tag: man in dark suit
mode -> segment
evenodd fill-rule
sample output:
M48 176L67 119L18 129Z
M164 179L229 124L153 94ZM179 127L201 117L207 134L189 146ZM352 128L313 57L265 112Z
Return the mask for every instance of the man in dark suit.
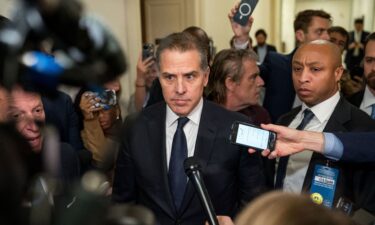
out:
M366 84L365 89L358 92L351 96L348 100L354 105L358 107L369 115L375 119L375 66L374 62L375 58L375 33L371 33L368 37L364 45L364 50L365 48L363 67L364 65L364 79Z
M159 79L165 101L146 108L138 115L130 116L126 120L117 162L113 187L113 200L117 202L134 202L146 206L154 212L159 223L164 225L173 224L204 224L205 214L198 197L183 171L183 160L188 156L194 156L200 163L202 167L203 178L217 214L222 215L232 216L245 204L255 197L261 192L264 183L259 155L251 156L241 147L230 144L228 139L231 125L235 120L246 121L244 117L237 113L228 111L222 107L202 99L203 89L208 81L209 69L204 46L189 34L183 33L174 33L163 39L159 45L156 58L160 73ZM183 120L187 125L181 125Z
M270 52L267 54L263 63L260 67L260 74L265 83L265 95L263 103L263 107L267 109L270 114L272 121L275 123L280 116L290 111L293 107L300 105L300 101L296 99L296 95L293 86L292 78L291 61L295 51L294 49L290 54L286 55L275 52ZM296 40L298 45L314 40L320 39L329 40L329 36L327 31L331 24L331 16L323 10L305 10L298 13L294 21L294 28ZM229 15L231 21L232 29L236 37L235 37L234 41L236 48L241 48L241 46L246 46L246 42L252 23L251 19L244 28L235 23L232 19L236 9L232 9Z
M76 182L79 177L79 164L78 157L74 149L67 143L62 142L54 143L46 141L48 133L42 131L41 127L45 122L45 116L43 104L39 93L26 91L21 86L15 86L10 92L8 97L9 107L7 114L9 120L14 121L16 128L29 144L31 146L32 152L28 153L30 164L30 173L44 171L52 166L57 171L46 171L49 172L59 172L51 175L55 175L62 180L64 184L70 187ZM42 156L57 156L60 161L54 161L50 159L47 161L43 161ZM52 148L51 148L51 145L58 144ZM50 163L48 168L45 163ZM57 149L60 152L53 152Z
M341 62L341 56L339 48L335 44L322 40L317 40L302 46L298 49L293 58L292 66L293 72L293 81L295 89L299 97L303 102L301 107L297 107L287 114L280 118L279 124L295 128L307 117L308 111L312 112L312 118L303 129L306 130L332 132L365 131L375 131L375 122L365 114L347 102L339 93L338 82L342 76L343 68ZM363 172L350 171L348 165L342 163L338 163L328 159L319 154L313 154L310 152L302 152L291 156L280 158L277 168L275 186L291 192L309 191L314 177L314 172L319 165L329 165L330 168L337 168L339 171L339 177L334 195L334 204L341 197L345 196L355 202L360 206L367 206L363 200L363 196L361 192L362 188L357 185L361 182L352 174L358 175ZM363 178L362 183L367 182Z
M360 64L363 58L364 54L364 45L366 38L369 34L369 32L363 30L363 22L364 22L362 18L359 18L354 20L354 26L355 30L350 32L349 35L349 42L348 49L347 53L345 57L345 62L352 76L360 76L362 75L362 71L360 67Z
M267 38L267 34L264 29L260 29L256 31L255 36L257 44L253 49L257 54L259 58L258 61L260 64L263 63L264 59L269 52L274 51L272 52L277 52L276 47L272 45L266 43Z

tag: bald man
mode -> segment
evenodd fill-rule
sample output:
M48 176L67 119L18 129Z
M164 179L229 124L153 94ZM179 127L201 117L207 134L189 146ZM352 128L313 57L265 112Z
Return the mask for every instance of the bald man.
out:
M292 62L292 75L295 91L303 103L302 106L296 108L281 117L278 124L302 130L314 131L337 132L360 131L375 131L375 123L369 116L347 102L339 93L339 81L343 72L340 49L335 44L322 40L317 40L303 45L299 47L294 56ZM363 187L358 186L360 181L352 177L354 172L348 170L348 164L331 160L319 154L308 151L304 151L287 157L283 157L279 159L276 167L270 168L275 170L276 176L270 175L271 178L275 178L275 187L290 192L298 193L303 192L310 192L315 193L317 184L313 182L319 176L313 172L325 168L332 175L331 171L337 171L335 180L336 187L328 186L332 192L330 197L320 193L327 206L334 207L337 201L340 197L346 197L360 205L363 201L360 191L363 191Z

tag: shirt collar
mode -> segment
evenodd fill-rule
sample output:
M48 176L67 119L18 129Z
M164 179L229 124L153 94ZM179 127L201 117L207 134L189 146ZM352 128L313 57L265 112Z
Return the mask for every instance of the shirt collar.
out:
M199 125L200 120L203 107L203 98L201 98L199 102L195 108L191 111L187 117L188 119L189 117L189 123L190 121L197 125ZM167 127L169 127L173 125L173 123L175 123L179 117L178 115L174 113L168 105L167 104L166 119L166 123Z
M375 105L375 97L371 92L367 84L366 86L362 102L362 104L364 107L364 108L372 106L374 103Z
M318 119L320 123L322 123L328 120L333 112L336 106L340 99L340 95L338 90L334 95L322 102L310 108L310 109L314 114L317 119ZM305 103L302 103L302 108L301 112L302 112L307 108L309 108Z

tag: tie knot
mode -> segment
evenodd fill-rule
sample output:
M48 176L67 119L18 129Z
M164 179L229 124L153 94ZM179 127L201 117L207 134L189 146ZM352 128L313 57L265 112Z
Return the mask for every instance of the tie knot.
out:
M311 119L314 115L312 111L310 109L306 108L304 111L304 118L310 118L311 116Z
M178 123L177 128L180 129L184 127L189 120L187 117L179 117L178 119Z
M314 113L309 109L305 109L303 113L304 113L304 114L303 118L301 122L296 129L299 130L303 130L305 127L311 120L314 116Z

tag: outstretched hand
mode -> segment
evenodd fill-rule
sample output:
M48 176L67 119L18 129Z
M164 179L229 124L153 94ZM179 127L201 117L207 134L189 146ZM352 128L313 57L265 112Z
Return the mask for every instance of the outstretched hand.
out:
M241 26L241 25L233 21L233 18L235 14L238 10L239 5L239 1L230 11L228 14L228 18L229 18L233 33L234 33L235 39L238 43L244 43L248 41L249 41L249 33L251 29L254 19L251 15L249 18L249 19L248 23L244 26Z
M322 133L314 132L301 131L294 129L282 126L271 124L263 124L260 126L264 129L272 131L277 133L277 137L275 149L271 153L271 151L267 149L262 151L262 155L269 158L269 159L273 159L277 157L287 156L296 153L300 152L311 146L315 146L310 150L322 151L324 139ZM248 149L249 153L253 153L256 151L253 149Z

